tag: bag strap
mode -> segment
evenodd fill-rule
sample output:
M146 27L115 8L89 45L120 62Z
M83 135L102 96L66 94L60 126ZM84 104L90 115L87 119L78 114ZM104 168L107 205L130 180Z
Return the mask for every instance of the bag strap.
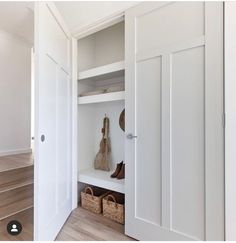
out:
M87 191L89 190L93 198L94 195L93 191L91 187L87 186L84 191L86 195L87 193L88 195Z
M107 117L105 117L104 122L105 120L105 124L103 125L105 125L105 129L104 138L108 139L109 129L109 118Z
M116 207L118 207L117 202L115 198L112 194L109 194L107 197L107 204L109 204L109 199L113 199L112 200L110 200L114 202Z

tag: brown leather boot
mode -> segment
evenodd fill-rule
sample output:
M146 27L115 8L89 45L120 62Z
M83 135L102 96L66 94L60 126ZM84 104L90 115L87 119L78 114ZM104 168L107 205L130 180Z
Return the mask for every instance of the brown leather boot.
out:
M117 166L115 171L111 176L111 178L113 178L117 177L122 167L123 163L123 161L119 162L121 163L117 163Z
M117 179L124 179L125 177L125 164L122 164L121 170L120 171L118 175L117 174Z

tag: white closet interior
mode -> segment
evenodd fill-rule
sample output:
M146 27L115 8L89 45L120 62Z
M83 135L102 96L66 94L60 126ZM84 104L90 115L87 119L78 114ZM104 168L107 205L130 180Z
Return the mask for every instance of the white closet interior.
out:
M119 127L119 116L125 106L125 97L124 84L125 80L124 71L124 20L107 28L78 40L78 54L77 58L78 68L78 182L88 184L119 192L124 193L124 179L118 180L110 177L115 168L116 164L124 160L124 139L125 135L123 130ZM95 156L99 149L99 146L102 136L101 130L103 125L103 119L106 115L110 120L110 133L112 161L111 171L107 172L99 170L95 170L93 165ZM101 92L96 92L101 89Z

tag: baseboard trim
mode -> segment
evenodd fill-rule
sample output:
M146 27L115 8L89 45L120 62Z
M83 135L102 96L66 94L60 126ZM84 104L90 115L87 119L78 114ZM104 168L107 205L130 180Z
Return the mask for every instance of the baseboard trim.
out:
M19 154L28 153L32 153L32 149L30 148L28 149L24 149L12 150L4 151L0 151L0 157L5 156Z

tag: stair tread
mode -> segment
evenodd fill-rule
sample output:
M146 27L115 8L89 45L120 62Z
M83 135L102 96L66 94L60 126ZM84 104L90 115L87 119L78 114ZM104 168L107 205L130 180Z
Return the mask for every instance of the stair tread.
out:
M33 207L33 199L34 198L30 197L25 199L6 205L2 207L0 207L0 220L4 219L11 216L15 214L23 211L29 208Z
M32 241L33 239L33 207L26 209L9 217L0 220L0 241L16 241L14 240L21 241ZM22 231L18 236L14 236L10 235L7 231L7 225L11 220L16 220L20 222L22 225Z
M15 181L12 181L8 183L0 185L0 193L15 189L21 187L26 186L32 184L33 184L33 178L26 178L24 179L19 180Z
M3 172L11 170L18 169L24 167L32 166L33 164L33 158L32 154L28 154L22 154L7 156L0 157L0 172Z

